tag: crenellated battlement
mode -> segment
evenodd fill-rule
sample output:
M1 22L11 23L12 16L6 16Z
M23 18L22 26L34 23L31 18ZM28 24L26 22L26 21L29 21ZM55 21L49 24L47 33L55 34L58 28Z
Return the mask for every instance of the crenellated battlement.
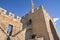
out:
M8 37L4 35L6 34L4 33L9 33L8 32L7 28L10 27L12 28L10 28L11 30L10 34L11 32L11 37L10 35L8 36L11 40L15 39L13 40L17 39L15 40L60 40L57 34L54 23L52 19L48 13L43 7L43 6L38 7L40 8L36 8L34 9L33 5L34 7L34 5L33 3L32 10L29 10L31 11L22 17L22 18L18 16L15 16L14 13L10 12L9 13L7 16L6 12L8 11L4 10L6 9L0 8L0 32L1 36L0 34L0 40L6 40L2 38L4 38L9 39L5 37ZM24 28L26 28L25 32L24 29ZM16 17L16 18L15 19L15 17ZM2 31L2 29L3 29L3 30ZM7 34L7 35L8 35L9 34Z
M4 10L6 9L0 8L0 15L7 17L9 17L9 18L14 20L17 21L21 21L21 17L17 16L15 17L17 18L13 18L16 16L11 12L10 11L8 15L5 13L8 11Z
M5 15L7 11L5 9L1 8L0 9L0 14Z
M6 33L7 33L7 28L10 26L8 25L12 25L13 26L13 30L11 31L13 31L11 35L13 35L17 33L17 32L22 30L22 25L23 25L21 21L21 17L13 15L15 14L11 12L10 11L8 15L6 14L7 12L5 9L1 8L0 9L0 28L1 26ZM16 18L15 19L15 17L16 17Z

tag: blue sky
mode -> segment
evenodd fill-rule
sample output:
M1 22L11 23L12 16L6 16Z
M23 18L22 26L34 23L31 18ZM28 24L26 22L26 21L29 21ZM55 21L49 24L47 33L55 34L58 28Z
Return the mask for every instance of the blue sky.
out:
M0 0L0 7L1 7L7 10L7 15L8 13L9 12L13 12L15 15L16 17L17 15L21 17L28 13L31 9L31 0ZM41 5L43 5L43 6L50 15L53 19L54 18L58 17L59 19L56 23L56 27L59 37L60 35L60 0L33 0L35 4L35 8L37 8Z

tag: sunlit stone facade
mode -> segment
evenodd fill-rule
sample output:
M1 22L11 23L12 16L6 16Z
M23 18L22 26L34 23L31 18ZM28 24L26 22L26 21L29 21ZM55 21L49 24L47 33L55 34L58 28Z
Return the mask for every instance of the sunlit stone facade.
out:
M6 11L7 12L5 9L1 8L0 9L0 40L59 40L59 38L57 34L55 26L53 20L42 6L40 6L39 9L34 9L34 10L33 14L30 10L29 14L24 15L26 16L21 17L17 16L18 17L14 18L15 15L13 13L9 12L9 15L6 15ZM10 34L9 36L7 30L8 32L8 26L11 25L12 27Z

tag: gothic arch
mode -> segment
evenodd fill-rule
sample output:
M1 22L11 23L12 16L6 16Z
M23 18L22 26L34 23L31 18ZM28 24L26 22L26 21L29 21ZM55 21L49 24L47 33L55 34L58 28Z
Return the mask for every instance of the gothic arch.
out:
M52 21L53 20L49 20L49 21L51 32L53 36L54 40L59 40L59 38L57 34L55 27L54 29L54 25Z

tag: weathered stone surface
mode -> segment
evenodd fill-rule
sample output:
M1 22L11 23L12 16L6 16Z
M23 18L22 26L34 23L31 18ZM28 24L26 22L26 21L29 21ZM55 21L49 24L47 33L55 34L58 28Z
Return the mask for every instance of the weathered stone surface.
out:
M37 11L37 9L34 10L34 13L30 12L29 14L24 16L22 20L24 19L23 24L24 22L23 26L24 24L24 27L31 27L30 31L31 29L32 31L32 33L30 34L35 35L39 38L40 37L44 37L44 40L59 40L59 38L57 34L53 20L46 11L41 5L40 7ZM32 21L29 21L30 20ZM30 22L32 23L29 23ZM27 34L28 34L28 33L27 32Z
M30 40L31 39L31 40L39 40L39 39L41 40L59 40L59 38L56 31L56 29L53 20L46 11L41 5L39 9L34 9L34 13L32 13L30 10L29 14L27 14L21 18L18 15L17 18L14 18L14 14L9 14L9 15L6 15L6 10L2 9L2 8L0 8L0 40L7 40L8 37L8 34L7 34L7 29L9 25L12 25L13 27L11 36L9 36L10 40ZM40 37L43 37L43 38ZM25 29L26 28L26 29ZM41 39L40 38L41 38ZM44 38L44 39L43 39Z

